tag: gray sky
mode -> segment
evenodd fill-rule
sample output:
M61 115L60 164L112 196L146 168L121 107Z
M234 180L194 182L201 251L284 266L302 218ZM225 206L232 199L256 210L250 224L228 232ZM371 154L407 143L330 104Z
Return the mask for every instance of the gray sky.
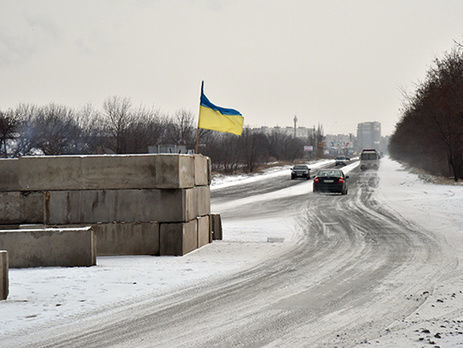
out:
M201 80L205 80L205 92L211 101L220 106L238 109L245 117L245 124L252 126L290 126L295 113L301 126L323 125L326 133L355 133L357 122L378 120L382 123L383 134L391 134L399 117L403 89L412 92L416 82L422 80L433 59L451 48L454 40L463 41L463 1L402 1L386 0L344 1L202 0L140 0L40 1L0 0L0 108L4 109L22 102L42 104L52 102L78 107L90 102L99 108L106 97L116 95L131 98L135 104L154 105L162 111L172 113L181 108L197 113Z

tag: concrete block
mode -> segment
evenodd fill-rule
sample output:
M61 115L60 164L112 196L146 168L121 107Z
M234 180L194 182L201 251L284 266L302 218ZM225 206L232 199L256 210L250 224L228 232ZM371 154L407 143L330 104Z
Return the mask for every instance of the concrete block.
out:
M8 254L6 250L0 250L0 300L6 300L8 296L9 292L9 275L8 273L9 271Z
M96 264L96 243L92 227L85 227L83 228L60 228L32 229L0 230L0 249L8 251L9 262L10 268L38 267L49 266L91 266Z
M78 156L26 156L19 159L19 181L21 190L30 191L62 190L69 189L83 189L82 183L81 166L82 157Z
M78 156L52 156L20 157L19 162L19 185L21 190L36 191L117 189L192 188L195 184L195 155L163 154L152 155L100 155ZM198 163L198 172L205 171Z
M198 217L197 220L198 228L197 226L198 234L198 248L203 246L209 243L210 230L209 217L207 214L206 216Z
M211 185L212 177L212 165L211 160L208 156L208 183L209 187Z
M97 244L97 256L126 255L159 255L159 224L156 222L150 222L148 223L114 223L98 224L92 225L95 233Z
M194 157L195 171L194 170L195 176L195 186L204 186L209 185L209 171L208 173L209 158L205 156L201 155L195 155Z
M38 223L43 222L43 194L39 192L31 192L27 191L23 192L15 191L17 192L0 192L0 224Z
M167 255L182 256L198 248L198 242L197 219L188 222L176 223L160 223L160 255Z
M0 192L0 220L1 224L12 224L21 222L21 196L20 192Z
M223 235L222 228L221 218L220 214L210 214L211 222L211 226L213 233L213 240L221 240L223 239Z
M202 186L188 189L156 189L134 190L95 190L73 191L51 191L46 194L45 205L45 223L54 225L71 224L90 224L112 222L148 222L152 221L165 222L184 222L189 221L201 215L207 215L210 211L210 191L208 186Z
M185 196L186 222L199 216L208 215L210 212L210 190L209 186L199 186L192 189L185 190Z
M42 224L44 221L44 192L21 191L21 219L20 223L27 224Z
M20 191L19 176L19 159L0 159L0 173L1 171L0 180L0 191Z
M89 156L83 157L82 168L82 177L84 181L83 186L87 189L125 189L148 188L188 188L194 186L194 176L195 164L194 157L190 155L166 154L159 154L157 155L121 155L99 156Z

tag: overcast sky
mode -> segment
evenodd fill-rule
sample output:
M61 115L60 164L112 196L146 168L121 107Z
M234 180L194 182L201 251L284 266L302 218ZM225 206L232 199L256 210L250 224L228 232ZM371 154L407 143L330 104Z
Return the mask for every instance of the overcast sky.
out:
M355 133L357 122L381 121L383 134L390 134L399 118L403 89L411 93L435 58L452 48L454 40L463 42L463 1L387 0L343 1L203 0L114 0L0 1L0 108L4 109L22 102L41 104L52 102L78 107L90 102L100 108L105 98L115 95L131 98L135 104L154 105L162 111L173 113L181 107L197 114L201 80L205 80L205 93L211 101L220 106L238 109L245 117L245 124L252 126L291 126L294 115L298 117L300 126L324 125L325 133Z

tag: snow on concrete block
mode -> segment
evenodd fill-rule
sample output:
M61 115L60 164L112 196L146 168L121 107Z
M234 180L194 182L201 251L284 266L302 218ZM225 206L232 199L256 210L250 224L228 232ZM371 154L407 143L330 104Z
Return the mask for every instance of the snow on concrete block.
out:
M213 240L221 240L223 239L223 235L222 228L221 218L220 214L210 214L211 222L211 227L213 234Z
M210 230L209 217L208 215L204 216L201 216L197 218L198 230L198 248L210 243L209 242Z
M0 173L1 171L0 180L0 191L20 191L19 176L19 159L0 159Z
M160 256L165 255L182 256L198 248L198 240L197 219L191 220L193 221L178 223L160 223Z
M81 228L52 228L30 229L0 230L0 247L8 251L9 265L12 268L55 266L71 267L78 266L91 266L96 264L96 246L93 229L89 227Z
M8 252L5 250L0 250L0 300L6 300L8 296L9 292L9 277L8 273L9 271L8 256Z
M134 255L159 255L159 223L155 222L149 222L145 223L104 223L96 224L92 226L95 232L98 256Z

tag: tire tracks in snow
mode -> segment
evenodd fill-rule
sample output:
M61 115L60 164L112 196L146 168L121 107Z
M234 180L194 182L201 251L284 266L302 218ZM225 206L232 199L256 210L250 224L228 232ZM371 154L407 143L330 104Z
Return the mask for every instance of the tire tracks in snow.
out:
M318 346L333 345L352 346L382 335L385 329L409 316L425 301L426 297L421 295L435 284L445 261L438 243L428 233L421 231L377 202L372 195L379 180L368 172L352 171L348 196L310 194L292 197L293 203L290 207L284 198L274 200L265 207L260 206L260 213L264 214L267 207L273 215L279 208L281 214L288 214L293 207L302 206L296 225L302 232L294 248L245 271L222 280L186 289L159 299L150 299L129 304L115 311L98 316L80 320L77 327L69 324L59 332L47 332L47 336L28 338L31 345L62 347L75 346L186 346L191 347L208 346ZM406 298L411 295L418 300L412 301ZM248 193L245 189L241 194L245 198Z

